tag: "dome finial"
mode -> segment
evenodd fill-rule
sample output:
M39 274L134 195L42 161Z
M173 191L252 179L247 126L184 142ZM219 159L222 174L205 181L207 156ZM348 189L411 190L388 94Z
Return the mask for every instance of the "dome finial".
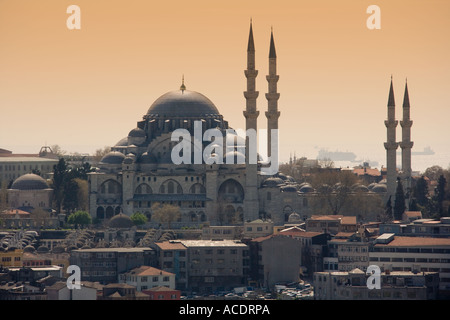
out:
M182 85L180 87L181 92L182 90L182 94L186 89L186 87L184 83L184 73L182 76Z

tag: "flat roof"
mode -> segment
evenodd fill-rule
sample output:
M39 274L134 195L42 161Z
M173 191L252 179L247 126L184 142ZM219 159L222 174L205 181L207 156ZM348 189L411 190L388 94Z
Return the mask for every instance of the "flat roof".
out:
M247 245L239 241L231 240L180 240L181 243L187 247L221 247L225 246L230 247L247 247Z
M153 250L152 248L148 247L141 247L135 248L137 247L129 248L117 247L119 248L99 248L81 249L77 249L72 251L75 252L140 252L144 251Z

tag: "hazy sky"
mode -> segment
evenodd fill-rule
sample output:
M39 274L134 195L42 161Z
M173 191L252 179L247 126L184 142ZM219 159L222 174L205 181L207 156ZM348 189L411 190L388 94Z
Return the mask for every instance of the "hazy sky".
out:
M0 147L17 152L37 152L43 144L58 144L66 151L92 153L95 149L113 145L128 134L158 97L169 91L178 89L184 73L187 89L200 92L210 98L233 128L244 128L245 86L246 52L250 19L252 18L259 75L257 81L259 118L258 126L265 129L267 104L266 98L270 31L273 26L278 61L281 156L282 161L288 159L290 153L314 157L320 147L354 151L360 158L384 157L385 127L389 82L393 74L398 121L401 116L405 80L407 76L411 104L412 136L415 151L429 145L440 155L450 155L450 0L353 0L237 1L191 0L187 1L109 0L0 0ZM81 30L69 30L66 25L68 5L77 4L81 10ZM370 5L377 5L381 11L381 30L369 30L365 24L370 15L366 11ZM402 137L399 127L397 137Z

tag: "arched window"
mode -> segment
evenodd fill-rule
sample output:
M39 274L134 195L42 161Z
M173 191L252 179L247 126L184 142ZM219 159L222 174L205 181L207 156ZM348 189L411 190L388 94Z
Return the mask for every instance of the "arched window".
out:
M150 186L148 184L144 183L141 183L136 189L136 194L152 194L152 190Z
M161 185L160 189L160 193L165 193L167 192L169 194L183 194L183 190L181 186L177 181L173 180L167 180Z
M219 188L218 195L219 197L219 201L222 201L236 203L242 203L244 199L244 190L240 183L233 179L229 179L224 182L223 182Z
M196 183L190 187L190 193L193 194L202 194L206 193L206 189L205 188L202 184L198 183Z
M99 219L104 219L105 217L105 211L103 207L99 207L97 208L96 217Z
M169 194L173 194L174 192L174 183L171 181L169 181L168 184L168 192Z

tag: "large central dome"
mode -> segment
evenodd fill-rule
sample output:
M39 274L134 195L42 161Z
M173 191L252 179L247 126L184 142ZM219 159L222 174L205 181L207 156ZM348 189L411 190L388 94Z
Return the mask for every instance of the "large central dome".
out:
M198 92L186 90L178 90L176 91L172 91L165 94L158 98L151 106L148 110L147 115L151 116L168 117L198 117L216 115L220 115L218 110L214 104L206 97Z

